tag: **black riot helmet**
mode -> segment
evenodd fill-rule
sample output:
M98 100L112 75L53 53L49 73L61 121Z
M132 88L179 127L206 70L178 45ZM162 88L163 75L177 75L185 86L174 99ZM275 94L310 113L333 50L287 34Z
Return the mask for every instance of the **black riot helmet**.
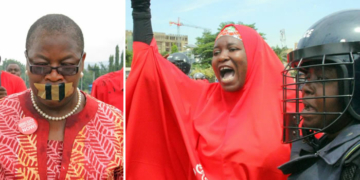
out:
M284 130L283 142L288 143L301 139L309 140L307 142L314 140L314 135L321 132L337 132L338 128L344 128L338 126L346 115L350 115L355 120L360 121L360 10L348 10L335 13L327 16L317 22L306 31L303 37L299 41L297 49L291 52L287 55L288 63L283 73L283 99L284 106L283 110ZM307 127L303 125L304 117L314 117L310 115L321 117L322 121L322 127ZM341 110L336 112L332 111L326 111L325 103L335 99L341 99L342 104L339 104ZM309 95L311 93L304 88L302 92L298 92L300 87L304 86L316 85L322 89L321 96ZM317 79L307 77L304 83L299 77L299 73L309 73L310 69L316 69L321 72ZM306 108L312 108L308 103L311 99L322 100L323 106L321 112L313 109L309 110ZM325 93L325 88L329 86L330 82L337 82L338 90L338 95L330 95ZM325 71L330 68L336 69L337 78L326 78ZM291 107L295 104L296 110L291 110L285 107ZM289 82L289 77L295 78L296 82ZM288 96L293 93L296 93L296 98ZM329 121L329 117L335 117Z
M194 78L192 79L198 80L196 79L201 79L202 80L206 78L204 74L199 72L194 74Z
M174 53L170 55L169 55L167 59L174 64L183 72L186 74L188 74L190 71L191 65L190 60L185 54L181 53Z

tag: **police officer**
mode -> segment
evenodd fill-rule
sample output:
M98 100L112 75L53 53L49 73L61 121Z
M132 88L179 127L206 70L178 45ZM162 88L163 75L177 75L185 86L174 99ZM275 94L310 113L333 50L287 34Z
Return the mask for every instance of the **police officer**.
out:
M168 60L174 64L183 72L188 75L190 71L191 65L190 59L184 54L182 53L173 53L167 57Z
M205 75L202 73L199 72L194 74L194 79L197 80L201 80L205 79Z
M289 91L294 89L297 93L297 99L284 99L285 104L297 102L298 106L295 112L284 110L284 142L288 143L293 142L291 153L291 160L278 168L285 174L290 174L289 180L356 180L360 179L360 10L348 10L335 13L325 17L317 22L307 30L305 34L298 44L298 49L288 54L288 65L284 74L284 98ZM303 72L305 76L305 84L297 78L297 84L286 83L286 78L291 74L299 77L299 72ZM302 96L298 91L302 86Z

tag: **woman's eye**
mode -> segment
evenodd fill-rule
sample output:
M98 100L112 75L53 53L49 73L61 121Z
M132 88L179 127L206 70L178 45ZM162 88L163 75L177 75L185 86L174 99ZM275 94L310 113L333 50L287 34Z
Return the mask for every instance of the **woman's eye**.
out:
M215 56L219 54L221 52L217 51L214 51L213 54L213 56Z
M232 52L237 50L237 48L230 48L229 51Z

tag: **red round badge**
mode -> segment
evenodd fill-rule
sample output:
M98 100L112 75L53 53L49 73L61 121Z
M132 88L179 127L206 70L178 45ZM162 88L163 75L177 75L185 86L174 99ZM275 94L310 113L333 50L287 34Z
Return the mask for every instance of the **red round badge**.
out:
M38 124L36 120L30 117L26 117L22 119L18 122L18 130L23 134L30 134L34 133L37 129L38 128Z

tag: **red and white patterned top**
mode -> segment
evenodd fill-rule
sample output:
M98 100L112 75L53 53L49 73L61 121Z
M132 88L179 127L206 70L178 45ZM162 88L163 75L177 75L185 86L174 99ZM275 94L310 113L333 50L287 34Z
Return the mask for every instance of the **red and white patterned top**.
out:
M47 152L47 177L49 180L54 179L58 179L60 175L61 162L62 158L63 146L63 142L61 141L50 140L48 141Z
M86 94L86 104L83 110L79 113L71 116L66 119L64 137L64 141L48 141L49 127L48 121L40 116L33 107L30 98L30 90L9 96L0 100L0 179L123 179L123 117L121 112L114 107L101 102ZM20 133L17 129L17 122L24 117L33 117L38 123L38 128L35 133L28 135Z

